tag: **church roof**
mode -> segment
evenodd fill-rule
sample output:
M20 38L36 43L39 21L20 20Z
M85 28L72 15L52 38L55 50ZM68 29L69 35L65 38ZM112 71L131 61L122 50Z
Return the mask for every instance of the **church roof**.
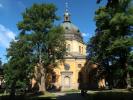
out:
M60 25L65 29L65 33L78 34L80 34L80 32L78 28L73 24L70 22L64 22Z
M67 9L64 14L64 20L62 24L61 22L61 26L64 28L65 34L65 38L67 39L76 40L80 42L83 42L83 39L80 32L79 28L71 22L70 15L70 14Z

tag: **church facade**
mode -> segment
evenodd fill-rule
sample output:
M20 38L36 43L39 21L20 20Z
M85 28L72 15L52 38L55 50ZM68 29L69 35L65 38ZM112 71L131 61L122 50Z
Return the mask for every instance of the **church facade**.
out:
M61 87L61 90L78 89L79 84L78 82L78 78L79 72L84 65L86 61L86 46L84 42L83 43L83 38L82 38L80 30L71 22L70 15L68 11L66 10L64 14L64 20L62 24L61 22L61 25L63 28L65 32L66 47L67 53L64 57L64 62L59 64L57 68L54 69L55 72L58 77L56 82L54 84L57 88Z

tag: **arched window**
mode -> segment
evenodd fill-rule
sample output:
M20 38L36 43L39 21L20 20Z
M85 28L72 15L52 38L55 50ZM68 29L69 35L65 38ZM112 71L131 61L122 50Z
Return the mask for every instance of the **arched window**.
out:
M79 46L79 52L81 55L81 46Z
M66 15L66 21L68 21L68 17Z
M70 51L70 44L68 44L66 48L69 53Z
M78 68L81 68L83 66L80 64L78 64Z
M68 27L65 27L66 30L68 30Z
M83 46L82 48L82 55L83 53Z

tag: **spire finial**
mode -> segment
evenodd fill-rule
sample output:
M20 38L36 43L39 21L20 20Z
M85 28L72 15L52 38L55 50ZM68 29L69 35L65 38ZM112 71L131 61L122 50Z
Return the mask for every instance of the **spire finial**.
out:
M68 2L66 2L65 5L66 8L65 9L66 12L68 12Z
M70 22L70 15L68 11L68 2L66 1L65 5L65 9L64 18L64 22Z

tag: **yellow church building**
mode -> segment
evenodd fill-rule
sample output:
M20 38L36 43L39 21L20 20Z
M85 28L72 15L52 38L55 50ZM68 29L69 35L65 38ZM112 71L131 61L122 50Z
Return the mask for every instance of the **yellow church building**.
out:
M57 87L61 87L61 90L76 89L78 89L78 76L79 72L84 65L86 61L86 46L84 42L83 43L83 38L82 38L80 30L72 23L70 18L70 14L66 8L66 10L64 14L64 20L62 24L61 22L61 26L64 28L65 32L66 47L67 53L64 57L64 63L60 63L58 67L55 69L54 70L56 74L58 77L57 81L53 84Z
M65 56L64 54L64 61L59 63L58 62L58 66L54 68L53 73L55 73L51 75L51 72L46 79L47 86L48 85L49 85L48 87L54 86L55 89L60 90L61 88L62 92L64 90L77 89L81 89L85 88L88 89L92 89L97 87L98 88L105 88L105 78L103 78L103 77L96 81L93 81L96 79L92 77L96 75L94 75L90 74L93 72L97 72L98 70L98 65L96 64L91 63L88 61L86 61L86 46L81 35L81 33L78 27L75 26L72 22L70 18L71 17L70 14L66 8L66 10L64 14L64 20L61 24L61 27L63 27L65 33L64 35L66 43L66 48L67 52ZM36 83L36 81L34 77L31 81L32 85L33 88Z

